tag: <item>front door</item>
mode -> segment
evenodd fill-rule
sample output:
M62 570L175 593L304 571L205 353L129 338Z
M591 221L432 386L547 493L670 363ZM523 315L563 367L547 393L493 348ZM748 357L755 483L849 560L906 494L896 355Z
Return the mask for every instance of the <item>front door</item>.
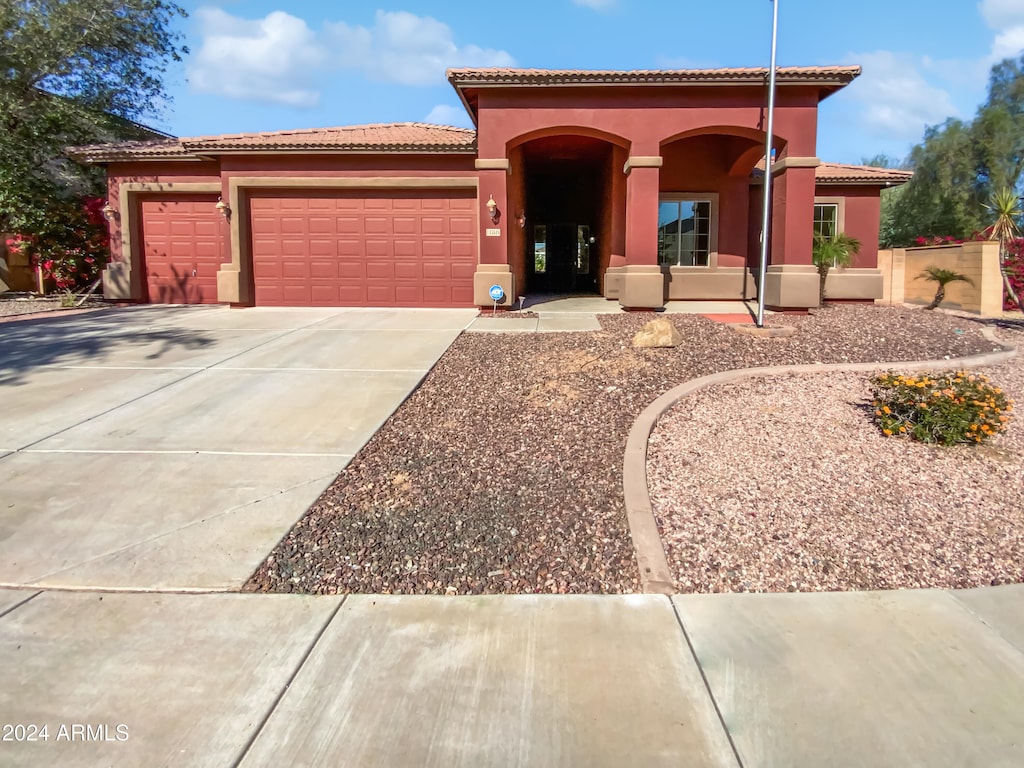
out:
M590 227L586 225L560 223L534 226L534 239L533 267L529 290L536 292L567 293L596 291L596 283L591 273L590 252Z

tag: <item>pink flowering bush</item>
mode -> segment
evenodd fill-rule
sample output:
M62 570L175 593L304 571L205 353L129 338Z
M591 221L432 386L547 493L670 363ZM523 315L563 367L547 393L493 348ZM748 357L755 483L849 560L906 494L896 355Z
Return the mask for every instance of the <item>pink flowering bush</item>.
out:
M44 230L31 235L16 235L5 242L11 253L28 254L33 266L41 269L45 280L51 280L58 289L71 291L88 285L96 279L109 258L109 235L102 211L104 201L100 198L86 198L78 202L57 204L50 210Z

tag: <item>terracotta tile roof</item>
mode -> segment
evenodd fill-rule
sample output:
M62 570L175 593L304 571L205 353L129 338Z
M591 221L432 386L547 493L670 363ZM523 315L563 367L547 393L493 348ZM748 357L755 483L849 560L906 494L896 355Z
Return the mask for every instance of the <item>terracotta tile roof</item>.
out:
M913 177L913 172L899 169L890 169L868 166L823 162L815 168L815 178L817 184L830 185L894 186L908 182ZM765 164L763 156L757 163L752 173L753 178L759 179L763 176Z
M890 169L867 166L832 163L823 163L816 168L815 177L818 184L843 184L888 186L906 183L912 178L914 172L897 169Z
M768 76L769 69L765 67L745 68L686 69L672 70L561 70L502 68L456 68L447 70L447 77L456 88L505 85L535 85L620 84L655 85L689 83L762 84ZM809 66L805 67L778 67L776 73L777 82L782 85L806 83L845 86L862 72L860 66Z
M147 141L130 141L71 147L66 150L68 155L83 162L92 163L114 162L123 160L164 159L178 159L187 160L191 158L178 139L170 138Z
M119 143L70 148L69 155L90 162L111 162L120 160L190 158L202 155L236 152L269 151L420 153L476 153L476 132L471 129L415 123L392 123L195 137L168 141Z
M476 132L471 129L408 122L402 123L377 124L200 137L181 140L185 147L191 151L222 150L263 150L326 149L360 151L433 151L437 152L458 151L475 151Z

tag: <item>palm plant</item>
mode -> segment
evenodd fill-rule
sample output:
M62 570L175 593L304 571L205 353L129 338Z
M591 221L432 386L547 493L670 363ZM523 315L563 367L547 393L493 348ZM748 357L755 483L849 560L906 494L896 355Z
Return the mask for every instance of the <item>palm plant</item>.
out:
M986 208L996 217L991 229L990 238L999 241L999 258L1000 270L1005 291L1011 300L1024 312L1024 301L1014 290L1007 271L1007 251L1006 244L1019 234L1018 221L1022 214L1020 200L1013 189L1004 187L994 192Z
M819 304L824 304L826 282L829 270L833 267L848 267L852 261L853 256L859 253L861 245L859 240L845 234L839 233L829 236L816 231L814 238L812 252L812 262L816 267L820 278L819 297Z
M946 285L952 282L966 282L973 285L972 280L967 276L953 270L938 267L931 265L924 269L915 279L926 279L936 282L937 286L935 296L930 304L925 307L926 310L933 310L937 308L945 298L945 293Z

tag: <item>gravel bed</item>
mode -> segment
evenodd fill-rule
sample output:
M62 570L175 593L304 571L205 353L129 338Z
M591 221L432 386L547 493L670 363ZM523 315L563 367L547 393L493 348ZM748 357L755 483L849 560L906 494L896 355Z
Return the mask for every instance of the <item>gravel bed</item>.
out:
M772 316L767 322L797 326L795 336L777 339L747 336L698 315L666 315L681 331L685 343L676 349L633 349L629 341L651 314L601 315L601 332L530 334L462 334L420 386L360 452L250 578L246 590L325 593L617 593L637 591L639 582L622 499L622 462L626 436L638 413L661 393L688 379L726 369L770 364L911 359L975 354L993 349L972 320L907 308L840 306L805 316Z
M7 317L57 311L70 308L61 307L61 298L40 297L17 295L1 295L0 300L0 317ZM91 308L106 306L101 299L90 299L84 303L82 308Z
M873 424L868 375L839 373L761 378L710 387L682 400L659 421L649 442L648 479L652 502L679 592L871 590L910 588L966 588L1024 581L1024 360L1018 359L982 370L1018 404L1007 431L983 446L936 447L884 436ZM1024 331L999 331L1005 339L1024 346Z

